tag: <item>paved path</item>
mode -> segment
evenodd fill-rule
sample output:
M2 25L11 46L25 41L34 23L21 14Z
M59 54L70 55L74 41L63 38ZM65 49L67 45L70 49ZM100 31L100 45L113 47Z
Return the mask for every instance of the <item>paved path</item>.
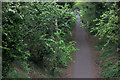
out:
M76 51L75 55L76 54L75 59L74 70L73 68L72 78L94 78L94 75L92 67L93 66L91 56L90 50L88 46L88 43L86 42L85 35L86 35L85 30L84 28L80 28L80 23L78 22L76 22L76 25L75 30L76 28L75 32L76 30L75 35L75 39L73 39L77 42L76 47L81 50ZM80 17L78 14L77 16L79 19L80 21Z

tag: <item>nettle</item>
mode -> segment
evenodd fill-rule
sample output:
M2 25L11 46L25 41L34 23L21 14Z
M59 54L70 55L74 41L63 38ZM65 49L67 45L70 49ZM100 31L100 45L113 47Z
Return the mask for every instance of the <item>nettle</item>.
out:
M28 58L30 61L34 61L35 63L40 65L51 70L54 73L58 67L62 66L63 67L67 66L67 61L72 59L70 55L72 52L76 50L76 49L74 46L75 42L73 41L68 41L69 37L70 37L72 28L73 27L69 26L75 22L75 14L71 12L73 11L70 9L69 9L67 3L64 7L55 3L36 3L38 2L33 3L27 2L29 3L20 3L16 2L18 3L3 3L3 13L2 11L3 16L2 18L3 30L2 34L3 38L2 42L3 44L3 75L4 77L9 69L10 64L11 65L14 60L18 60L24 63L25 64L27 64ZM27 69L28 65L25 66L25 69Z

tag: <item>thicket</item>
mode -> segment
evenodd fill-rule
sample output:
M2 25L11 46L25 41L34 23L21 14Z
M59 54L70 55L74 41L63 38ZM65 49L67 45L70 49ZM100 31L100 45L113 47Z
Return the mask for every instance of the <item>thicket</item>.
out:
M119 3L111 2L113 3L106 2L108 3L102 2L98 2L100 3L77 3L74 5L74 9L76 7L80 8L80 9L79 13L82 19L85 24L84 23L84 27L87 27L91 34L97 36L98 36L99 40L98 44L97 44L96 48L102 51L101 56L100 54L101 58L102 59L100 59L102 63L101 62L102 66L101 64L102 72L102 76L107 77L120 77L119 73L118 64L119 59L118 55L119 57L119 52L117 52L117 47L119 50L120 46L120 22L119 24L120 8Z
M71 33L73 26L70 25L75 23L75 15L66 3L64 6L56 4L57 3L45 3L37 2L33 3L27 2L23 3L25 2L4 2L6 3L2 3L2 47L3 51L2 58L3 56L2 73L4 79L7 75L8 71L10 71L12 66L12 63L17 60L28 73L29 73L29 66L28 62L32 60L35 64L39 64L39 66L50 70L50 71L53 75L60 70L58 68L62 67L62 68L67 66L67 62L68 60L72 60L71 55L71 53L75 51L76 49L74 46L75 42L74 41L70 41L69 38L72 34Z

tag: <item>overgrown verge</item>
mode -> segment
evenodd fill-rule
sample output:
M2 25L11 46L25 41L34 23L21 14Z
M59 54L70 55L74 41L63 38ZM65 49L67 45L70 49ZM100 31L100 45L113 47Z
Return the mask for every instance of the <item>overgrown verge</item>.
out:
M119 59L120 43L120 23L119 19L120 7L119 5L120 3L108 3L100 2L98 3L76 3L75 7L79 7L80 9L80 11L79 12L81 17L84 24L84 27L87 27L89 31L91 34L99 37L99 42L97 46L95 47L102 51L102 53L100 55L101 62L102 76L108 78L116 77L120 77L119 69L118 65Z
M96 49L101 51L100 56L99 54L100 57L100 61L99 62L102 72L101 70L102 74L101 72L102 77L108 78L119 77L120 76L119 71L119 66L118 68L119 64L118 61L119 63L119 53L117 52L115 47L109 45L109 47L104 47L104 44L100 41L96 44L95 49Z
M56 3L45 3L37 2L33 3L27 2L8 2L4 2L2 8L2 16L3 14L2 21L2 31L3 29L2 36L2 42L3 56L2 54L3 60L3 68L2 72L3 78L19 78L23 77L28 78L28 77L32 78L32 76L30 76L31 67L31 63L33 63L43 70L47 70L48 74L52 74L50 75L55 76L60 72L59 68L63 68L67 67L67 62L68 60L72 60L71 55L76 49L74 46L75 42L74 41L70 41L69 38L71 35L72 26L70 26L71 24L75 22L75 15L66 3L64 6L59 5ZM19 65L19 69L15 69L17 65L18 67Z

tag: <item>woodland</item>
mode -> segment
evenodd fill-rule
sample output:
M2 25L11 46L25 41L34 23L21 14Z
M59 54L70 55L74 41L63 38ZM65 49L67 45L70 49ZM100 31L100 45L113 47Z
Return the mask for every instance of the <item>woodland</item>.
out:
M78 50L80 50L75 47L76 42L72 40L71 41L72 34L73 33L71 33L75 26L76 20L76 14L77 12L80 16L83 23L81 27L79 28L83 28L86 27L88 30L90 35L93 35L97 37L98 41L96 45L95 44L95 49L101 51L101 53L99 56L101 71L101 77L108 78L113 78L120 77L119 64L120 58L119 53L120 55L120 2L95 2L97 3L91 2L2 2L2 27L1 25L2 33L2 46L0 46L2 50L2 55L0 58L2 57L2 78L54 78L61 77L63 72L60 70L69 66L67 61L73 61L71 54Z

